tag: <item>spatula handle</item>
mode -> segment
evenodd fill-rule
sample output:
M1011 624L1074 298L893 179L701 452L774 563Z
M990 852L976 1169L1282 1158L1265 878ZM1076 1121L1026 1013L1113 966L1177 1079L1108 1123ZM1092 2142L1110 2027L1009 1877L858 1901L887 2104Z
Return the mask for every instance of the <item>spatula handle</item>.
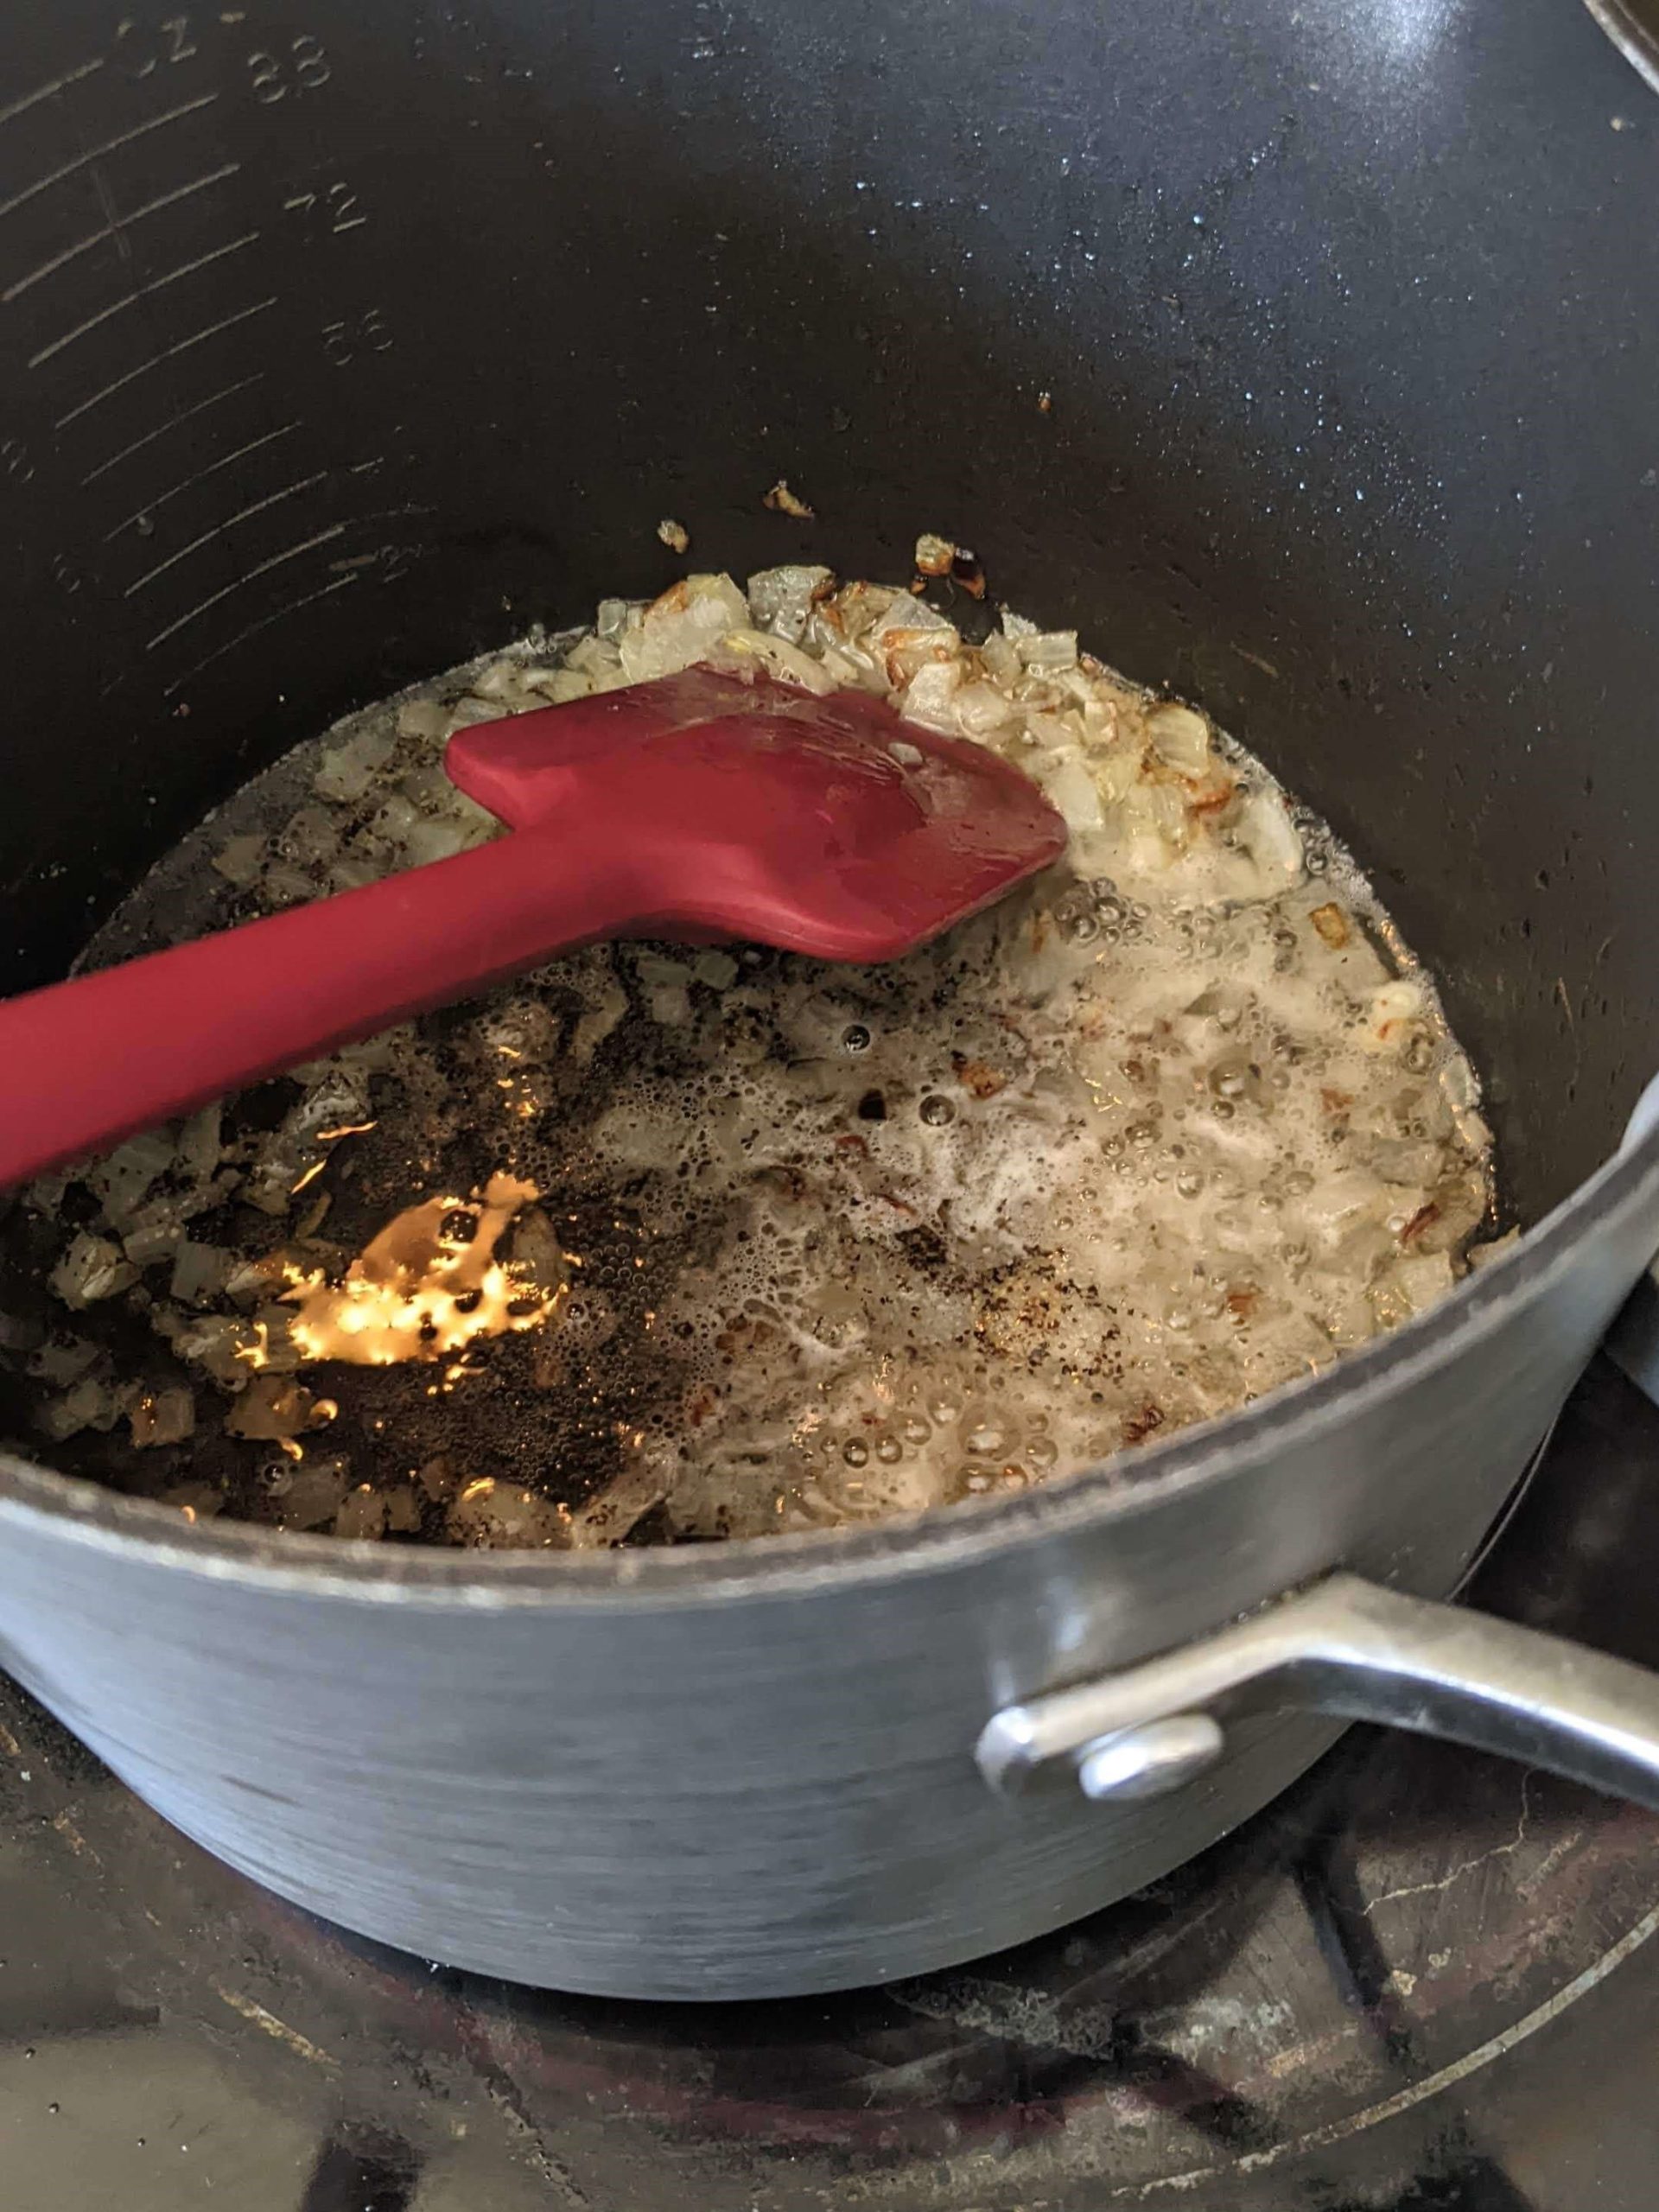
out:
M12 1185L204 1104L261 1077L305 1061L578 946L613 934L638 910L637 878L613 840L584 839L568 819L557 831L524 830L438 862L0 1004L0 1186Z

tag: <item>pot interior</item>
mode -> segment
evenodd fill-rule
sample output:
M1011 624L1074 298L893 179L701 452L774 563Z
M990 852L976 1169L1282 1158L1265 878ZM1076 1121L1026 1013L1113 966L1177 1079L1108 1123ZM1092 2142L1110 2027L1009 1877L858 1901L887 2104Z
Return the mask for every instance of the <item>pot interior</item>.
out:
M1659 683L1659 443L1651 396L1659 138L1640 87L1580 9L1524 0L1496 42L1435 10L1326 8L1220 21L1197 0L1146 14L1063 1L1040 13L891 0L546 14L360 1L263 31L242 17L145 31L80 0L2 31L0 183L9 801L0 814L0 981L10 990L52 978L149 861L255 768L340 712L541 621L576 620L601 593L650 594L679 573L655 525L680 519L698 565L745 570L796 556L899 577L920 529L973 546L998 596L1209 709L1348 839L1446 990L1452 1026L1488 1076L1510 1209L1533 1218L1603 1159L1659 1054L1650 920ZM806 523L761 505L781 475L817 510Z

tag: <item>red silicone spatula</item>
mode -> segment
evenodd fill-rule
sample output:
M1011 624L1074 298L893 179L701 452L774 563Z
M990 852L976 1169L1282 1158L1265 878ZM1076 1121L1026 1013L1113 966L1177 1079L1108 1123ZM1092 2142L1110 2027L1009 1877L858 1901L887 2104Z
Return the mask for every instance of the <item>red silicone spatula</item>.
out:
M892 959L980 909L1060 854L1067 834L1061 818L1026 777L988 751L904 723L882 700L855 691L817 696L761 677L751 681L699 667L628 689L462 731L449 741L445 766L453 782L507 823L511 835L467 853L0 1005L0 1185L18 1181L584 944L620 935L707 943L747 939L839 962Z

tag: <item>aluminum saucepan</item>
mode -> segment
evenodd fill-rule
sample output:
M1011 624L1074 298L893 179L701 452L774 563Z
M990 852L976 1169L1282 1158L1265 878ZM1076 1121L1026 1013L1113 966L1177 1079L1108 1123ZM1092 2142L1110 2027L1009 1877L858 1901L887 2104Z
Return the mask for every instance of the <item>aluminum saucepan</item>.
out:
M65 0L0 24L0 597L7 653L0 988L49 978L156 855L254 769L341 710L612 591L652 592L676 573L655 525L676 516L709 567L823 557L849 574L900 574L920 528L974 545L998 593L1213 711L1360 852L1484 1071L1521 1244L1423 1320L1235 1416L1020 1497L854 1535L592 1557L422 1553L200 1524L14 1459L0 1470L0 1660L154 1806L254 1878L353 1928L442 1960L570 1988L671 1998L800 1993L928 1969L1049 1929L1159 1875L1266 1802L1356 1713L1456 1736L1656 1801L1659 1681L1445 1607L1586 1361L1659 1248L1659 1136L1619 1137L1659 1052L1652 928L1659 598L1659 109L1573 0L1515 0L1501 27L1460 3L1176 0L1162 10L885 0L539 11L359 0L143 16ZM806 522L762 505L780 474L817 512Z

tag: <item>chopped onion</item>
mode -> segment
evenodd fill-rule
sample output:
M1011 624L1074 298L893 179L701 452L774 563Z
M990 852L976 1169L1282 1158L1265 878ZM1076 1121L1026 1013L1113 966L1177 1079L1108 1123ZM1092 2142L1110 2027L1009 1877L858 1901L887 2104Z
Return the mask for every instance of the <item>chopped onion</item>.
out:
M1066 671L1077 665L1077 643L1076 632L1040 632L1033 631L1016 637L1015 646L1020 661L1027 671L1037 673Z
M543 698L554 704L563 704L589 696L593 689L592 678L587 673L568 667L561 667L537 674L531 679L533 686Z
M226 1433L245 1439L268 1440L294 1440L317 1424L320 1412L325 1402L289 1377L257 1374L244 1392L232 1404L224 1417Z
M236 1264L233 1254L218 1248L186 1240L178 1243L169 1287L171 1295L187 1305L207 1306L222 1293Z
M105 1219L118 1230L132 1221L154 1182L171 1165L174 1156L173 1139L166 1132L152 1130L130 1140L99 1160L86 1172L85 1179L102 1201Z
M918 669L897 702L900 714L907 720L945 734L957 734L954 700L961 683L962 667L956 659L928 663Z
M1103 815L1099 791L1080 752L1068 751L1058 756L1051 766L1039 773L1048 798L1064 817L1073 836L1088 834L1103 827Z
M342 1504L349 1475L343 1463L337 1460L303 1464L293 1474L280 1493L279 1516L283 1528L304 1530L320 1528L333 1522Z
M1480 1270L1516 1249L1521 1240L1521 1232L1517 1230L1512 1230L1495 1239L1471 1246L1466 1255L1467 1264L1471 1270Z
M144 1207L122 1239L124 1255L137 1268L144 1268L174 1255L184 1236L186 1225L182 1211L177 1202L165 1197Z
M747 598L754 625L792 644L800 644L815 601L834 581L832 570L822 566L790 564L756 573L747 578Z
M222 1105L216 1101L187 1120L181 1129L177 1147L177 1163L190 1180L203 1184L212 1178L222 1158Z
M1398 1049L1427 1010L1427 1001L1421 986L1411 978L1399 976L1371 993L1367 1015L1360 1031L1360 1040L1370 1049L1381 1052Z
M1147 736L1158 757L1179 773L1197 782L1206 775L1211 765L1211 745L1209 729L1204 717L1188 707L1172 702L1155 708L1147 719Z
M276 847L284 858L304 868L326 868L337 856L340 839L337 820L321 806L308 806L297 810L278 834Z
M130 1408L129 1420L132 1444L140 1448L162 1446L185 1441L194 1433L195 1424L194 1400L190 1391L181 1387L168 1387L142 1394Z
M82 1377L96 1363L100 1356L99 1346L85 1338L56 1337L49 1338L29 1356L28 1372L60 1389Z
M833 677L827 672L823 664L785 639L753 629L742 628L726 632L705 656L715 667L752 669L757 663L774 677L819 696L826 695L836 689Z
M1004 694L989 682L972 682L959 686L951 702L956 730L965 738L982 742L1009 727L1014 719L1014 710Z
M728 954L710 949L701 953L694 963L693 975L696 981L718 991L725 991L735 982L741 971L738 962Z
M401 737L437 742L448 734L449 711L435 700L417 699L400 704L396 715L397 732ZM378 768L390 756L391 747L379 734L365 734L360 739L353 740L349 749L353 759L366 759Z
M52 1290L66 1304L78 1310L115 1295L137 1281L138 1270L113 1243L85 1230L76 1235L48 1279Z
M566 1519L552 1503L533 1492L512 1484L485 1477L466 1484L448 1508L445 1522L452 1538L461 1544L534 1548L562 1547L566 1541Z
M104 1433L113 1428L133 1395L129 1387L113 1387L89 1376L77 1383L61 1398L49 1402L39 1410L36 1426L54 1440L62 1440L89 1427Z
M251 834L232 837L212 860L213 868L234 887L239 889L249 889L258 879L268 855L267 842L264 836Z
M626 632L620 642L620 666L626 681L632 683L674 673L702 659L725 633L748 628L748 603L729 575L698 575L683 579L651 604L637 630Z
M1304 861L1303 846L1281 796L1272 789L1259 786L1244 799L1236 824L1238 840L1266 875L1281 879L1300 877Z
M375 1541L385 1534L388 1516L389 1501L386 1495L363 1483L348 1492L339 1509L333 1525L334 1535L345 1540Z

